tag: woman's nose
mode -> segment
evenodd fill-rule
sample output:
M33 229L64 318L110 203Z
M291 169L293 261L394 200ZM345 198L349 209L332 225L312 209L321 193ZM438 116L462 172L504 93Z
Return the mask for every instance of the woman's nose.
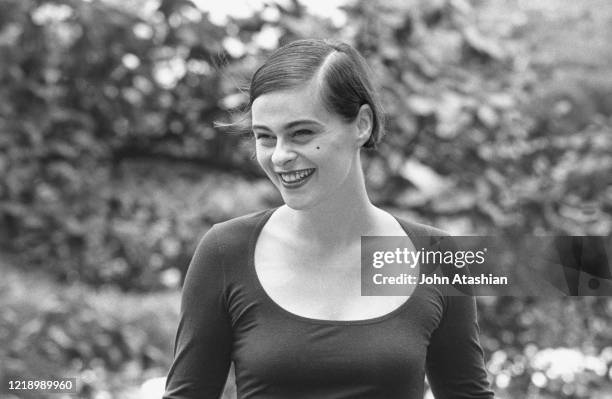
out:
M293 150L291 146L281 140L278 140L271 158L272 163L276 166L280 166L284 165L293 160L298 156Z

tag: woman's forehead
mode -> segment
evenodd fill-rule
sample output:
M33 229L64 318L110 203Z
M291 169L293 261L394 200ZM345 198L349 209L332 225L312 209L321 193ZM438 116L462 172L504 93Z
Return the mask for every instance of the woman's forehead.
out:
M292 121L300 119L314 119L324 122L328 120L330 115L324 106L315 84L311 83L306 85L285 90L273 91L262 95L255 99L251 108L253 125L280 126Z

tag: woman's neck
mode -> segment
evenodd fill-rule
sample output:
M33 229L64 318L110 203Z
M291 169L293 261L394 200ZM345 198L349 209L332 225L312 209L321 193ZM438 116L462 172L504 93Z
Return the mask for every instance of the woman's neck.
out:
M358 169L350 172L354 174L351 178L346 180L342 186L328 198L308 210L295 210L285 206L280 209L289 228L293 235L319 248L336 248L352 244L362 235L366 235L374 230L380 210L371 203L366 192L364 177L359 162L357 162Z

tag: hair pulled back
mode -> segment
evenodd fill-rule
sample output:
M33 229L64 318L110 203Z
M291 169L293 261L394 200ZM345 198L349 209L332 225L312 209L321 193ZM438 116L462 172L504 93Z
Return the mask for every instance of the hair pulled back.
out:
M348 122L355 120L362 105L369 105L373 114L373 124L370 139L364 144L364 148L375 148L384 135L384 114L377 94L374 89L368 67L363 57L353 47L344 43L313 39L306 39L292 42L277 49L254 74L251 80L249 95L249 109L259 96L274 91L290 89L305 84L314 78L318 79L321 98L327 110L340 116Z

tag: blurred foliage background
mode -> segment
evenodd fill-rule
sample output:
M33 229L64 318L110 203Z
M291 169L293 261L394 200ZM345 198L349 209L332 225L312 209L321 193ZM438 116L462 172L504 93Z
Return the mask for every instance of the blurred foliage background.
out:
M327 37L349 42L364 54L378 80L388 116L388 135L378 152L366 152L365 171L372 201L397 215L438 226L451 232L504 235L511 239L524 234L611 234L612 221L612 4L605 0L543 1L461 0L347 1L343 7L322 13L296 0L250 2L229 16L216 12L212 3L183 0L0 0L0 269L0 377L57 375L78 377L80 398L147 398L158 392L170 364L182 277L199 237L214 223L281 203L278 195L254 163L250 138L225 134L213 128L213 121L235 121L247 99L245 92L250 75L270 51L287 42L303 37ZM500 398L609 398L612 393L612 301L605 297L566 298L562 300L481 297L479 303L482 342L494 388ZM231 376L225 398L234 396Z

